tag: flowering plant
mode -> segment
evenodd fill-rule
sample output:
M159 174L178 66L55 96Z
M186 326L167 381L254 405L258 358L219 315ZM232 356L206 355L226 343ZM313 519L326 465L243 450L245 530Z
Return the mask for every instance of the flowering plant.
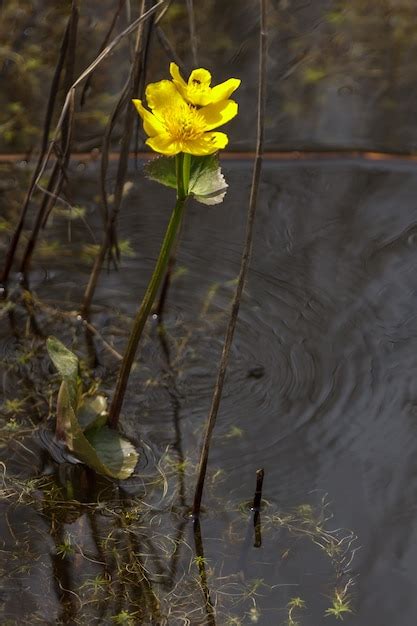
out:
M137 346L166 270L183 216L186 201L191 195L200 202L211 205L222 202L228 188L218 163L217 152L228 144L228 137L226 133L213 130L233 119L238 113L238 104L229 97L240 86L240 80L233 78L211 88L211 75L208 70L201 68L192 71L187 82L183 78L176 63L170 63L171 80L163 80L148 85L145 92L148 109L137 99L132 100L143 122L143 128L148 137L145 144L162 156L150 161L146 167L148 177L165 185L176 189L177 199L168 225L155 268L136 316L118 377L110 411L110 423L113 427L117 425L127 383Z
M164 80L147 85L145 96L151 112L142 105L141 100L132 100L143 121L144 129L149 137L146 142L154 151L166 155L176 155L180 153L195 155L210 155L221 149L225 148L228 142L228 136L223 132L213 132L214 129L228 122L237 115L239 105L228 97L240 86L240 79L231 79L211 89L211 74L205 69L197 69L192 72L187 83L182 79L177 64L171 63L170 70L173 80Z

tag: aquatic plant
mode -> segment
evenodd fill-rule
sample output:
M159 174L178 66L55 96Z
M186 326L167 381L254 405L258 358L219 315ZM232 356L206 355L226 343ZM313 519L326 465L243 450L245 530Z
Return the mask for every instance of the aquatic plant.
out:
M240 84L240 79L232 79L211 89L211 74L202 68L193 71L187 84L183 81L175 64L171 64L172 81L164 80L148 85L145 93L150 112L143 106L141 100L134 99L133 103L143 121L143 126L148 138L146 143L155 151L163 155L149 163L146 169L148 177L166 186L176 189L176 200L155 267L143 299L136 315L117 381L111 406L109 423L114 429L117 425L130 372L140 338L166 271L182 219L187 199L192 195L199 202L210 205L222 202L226 193L227 185L218 163L217 151L227 145L228 139L225 133L212 131L237 115L238 105L228 97ZM197 103L209 102L201 106Z
M48 353L62 379L57 401L55 437L51 445L62 449L62 453L67 455L69 461L74 463L82 462L100 474L113 478L126 479L133 473L139 456L132 444L106 425L108 416L106 398L101 395L90 396L83 393L78 371L79 367L78 358L59 341L54 337L49 337L47 343Z

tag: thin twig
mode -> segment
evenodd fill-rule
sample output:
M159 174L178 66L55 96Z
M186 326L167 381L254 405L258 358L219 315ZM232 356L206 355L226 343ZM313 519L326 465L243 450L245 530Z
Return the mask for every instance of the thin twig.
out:
M194 5L193 0L186 0L188 16L189 21L190 39L194 68L198 67L198 55L197 42L195 20L195 16Z
M139 27L140 24L147 19L154 13L164 4L166 0L160 0L160 2L134 21L124 30L112 40L112 41L98 56L81 74L73 84L67 93L64 104L62 108L61 113L55 128L54 135L50 144L35 182L35 186L42 177L51 156L53 148L58 139L62 127L75 90L97 67L117 46L121 41Z
M266 0L260 0L260 6L259 72L256 157L254 165L249 205L248 209L245 239L238 281L233 299L232 308L225 338L210 410L207 420L198 471L198 475L194 498L193 511L194 519L199 517L212 433L214 429L221 398L230 351L236 326L240 303L251 256L253 234L262 163L266 90L266 51L267 43L266 20Z
M129 101L136 96L139 86L140 77L143 69L141 52L142 46L143 22L138 31L135 44L134 59L126 88L122 92L111 119L105 136L102 154L101 181L102 194L105 213L107 217L103 242L95 260L85 292L81 309L84 317L88 316L99 277L107 252L113 249L113 245L117 245L117 240L115 230L116 223L122 200L124 183L126 177L129 154L129 150L133 128L135 113L134 108ZM108 161L108 150L112 128L118 113L127 104L128 106L125 113L124 126L117 172L113 206L111 212L108 211L105 181ZM145 15L145 0L141 1L141 14Z
M70 16L68 20L60 48L59 56L51 83L48 100L43 129L43 133L40 152L22 208L18 223L15 230L7 252L3 271L0 282L4 284L7 282L17 248L24 225L30 202L47 148L50 129L53 114L55 106L59 83L64 63L67 50L72 17Z
M160 44L166 55L170 61L174 61L179 67L183 74L187 73L184 63L177 53L161 26L157 25L155 28L155 33L158 40Z
M52 197L48 195L44 196L40 205L33 229L26 247L20 268L21 273L25 275L29 266L31 259L38 237L41 228L55 204L55 199L59 194L66 176L66 170L70 156L73 121L75 105L73 96L70 100L67 114L63 120L62 126L60 159L56 160L47 188ZM64 92L68 91L74 79L74 70L79 14L78 0L72 0L69 32L68 33L68 43L66 55L66 62L65 73L63 82Z
M213 603L211 599L207 578L206 565L206 560L204 554L203 540L201 531L200 520L194 519L193 530L195 546L196 562L198 568L200 581L205 603L205 608L207 620L207 626L216 626L215 617L215 611Z
M109 40L114 29L122 9L124 4L125 4L126 0L119 0L119 4L113 16L112 20L108 29L106 33L103 41L99 48L98 53L99 54L103 51L108 44ZM86 81L80 95L80 106L83 107L85 103L87 92L91 84L92 76L91 74Z
M260 515L262 498L262 492L264 476L264 470L259 468L256 472L256 489L254 497L252 509L253 513L254 539L254 547L259 548L262 544L261 517Z

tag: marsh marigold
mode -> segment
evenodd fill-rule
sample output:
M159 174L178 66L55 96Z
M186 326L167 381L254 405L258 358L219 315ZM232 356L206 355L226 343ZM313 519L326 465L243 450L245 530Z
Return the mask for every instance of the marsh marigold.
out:
M240 86L240 80L232 78L214 87L210 87L212 75L205 69L197 69L192 72L187 84L181 76L178 66L171 62L170 71L173 80L164 80L147 85L145 95L150 111L143 106L141 100L132 100L143 121L144 130L148 136L146 143L156 152L171 156L182 152L194 155L210 155L226 147L229 137L223 132L213 132L214 129L226 123L236 116L238 109L237 103L228 97Z

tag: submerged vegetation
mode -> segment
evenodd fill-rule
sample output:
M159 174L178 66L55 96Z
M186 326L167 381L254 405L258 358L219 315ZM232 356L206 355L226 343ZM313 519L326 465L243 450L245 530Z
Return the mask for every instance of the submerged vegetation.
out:
M101 24L97 55L82 67L83 7L73 0L69 12L50 6L62 34L46 108L37 157L32 170L22 169L26 190L23 194L12 185L19 198L0 221L0 232L7 233L0 318L12 342L2 355L3 385L7 393L1 408L0 443L2 450L0 499L4 512L5 591L4 624L36 624L51 620L59 624L224 624L269 623L270 616L292 626L301 625L310 608L309 596L320 596L319 616L342 619L352 613L354 576L351 571L356 538L352 532L332 528L326 498L315 497L295 507L278 507L263 496L264 470L257 469L254 501L241 503L232 494L220 499L216 490L228 473L220 466L209 467L208 460L251 254L264 144L267 44L266 0L258 1L259 49L255 159L238 278L206 286L200 316L191 323L180 319L166 323L167 295L179 276L187 279L187 270L177 264L186 204L191 198L206 208L223 202L228 186L219 165L218 151L228 145L228 135L216 129L236 117L238 106L230 97L240 85L240 79L230 78L213 86L211 73L197 64L196 17L193 2L187 2L187 13L182 5L168 0L108 3L113 10L104 30ZM95 301L99 283L124 270L122 261L138 253L119 233L123 202L132 187L127 175L137 120L135 108L142 120L147 146L162 155L145 164L146 177L176 191L176 199L153 272L135 316L121 310L102 311ZM68 240L78 224L87 224L88 208L75 202L71 178L71 159L87 121L96 123L101 139L99 193L92 203L100 213L101 227L92 233L93 243L82 242L77 263L93 265L82 301L72 302L65 296L59 305L37 294L33 259L53 259L66 253L61 240L43 240L43 233L53 220L65 220ZM179 382L186 363L211 339L211 331L227 325L206 423L193 421L193 439L202 439L200 456L190 444L186 449L181 431ZM117 97L108 98L114 109L84 114L91 88L99 93L109 56L118 54L121 43L129 71ZM194 70L187 73L165 32L179 19L187 19ZM151 41L155 35L170 61L171 78L146 85L153 68ZM287 583L286 563L298 561L299 572L317 557L322 566L319 585L313 590L292 572ZM28 129L30 114L18 102L9 108L14 122L6 125L4 140L19 149L19 122ZM158 396L159 440L147 438L146 419L153 393ZM122 412L126 390L133 377L136 384L134 415ZM110 152L116 136L120 139L112 191L108 189ZM9 61L18 64L22 76L37 68L4 50ZM173 416L174 443L165 443L167 405ZM24 579L27 604L15 606L14 589ZM224 434L223 440L245 439L246 434L237 423ZM222 289L231 305L219 311L212 303ZM248 378L261 379L264 371L253 367ZM216 539L206 533L208 521L217 532ZM140 206L137 210L146 216L154 207ZM274 605L277 588L282 589L279 606ZM213 363L204 362L206 373L212 375ZM24 15L30 15L27 3L21 4ZM207 508L201 508L205 485ZM117 31L123 14L126 23ZM270 550L261 551L266 539ZM19 218L12 219L19 204ZM143 353L136 355L141 340ZM6 22L14 18L6 11Z

